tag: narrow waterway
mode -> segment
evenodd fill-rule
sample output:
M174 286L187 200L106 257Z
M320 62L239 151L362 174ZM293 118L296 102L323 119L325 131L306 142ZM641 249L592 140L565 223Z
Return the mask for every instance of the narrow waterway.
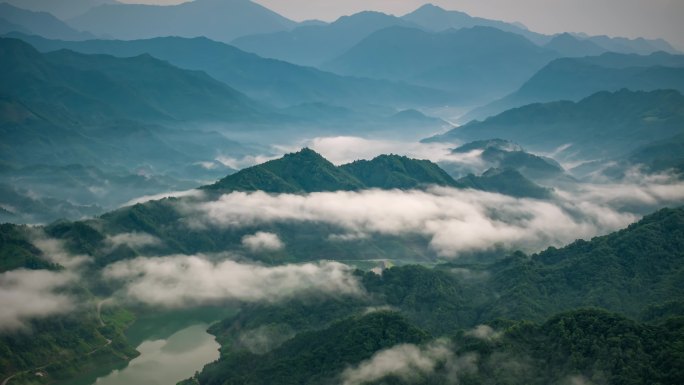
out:
M192 376L195 371L200 370L204 365L217 359L219 355L219 345L211 334L205 333L209 324L201 323L180 330L165 339L146 340L136 348L141 354L130 362L127 367L120 370L115 370L109 374L96 380L93 384L100 385L130 385L134 384L157 385L172 385L182 380Z

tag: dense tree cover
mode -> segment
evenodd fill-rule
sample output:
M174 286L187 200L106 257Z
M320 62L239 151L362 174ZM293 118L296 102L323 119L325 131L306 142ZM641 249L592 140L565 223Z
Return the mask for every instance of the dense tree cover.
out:
M396 155L382 155L370 160L358 160L352 163L339 167L354 176L368 188L394 189L392 188L406 189L415 188L427 185L459 186L445 171L435 164L427 160L418 160Z
M0 273L20 268L33 269L48 269L53 270L60 267L48 261L40 250L33 245L28 236L28 227L9 224L0 224Z
M216 183L204 188L209 190L232 191L254 191L258 190L275 193L285 193L348 190L355 190L363 188L362 183L348 173L334 165L313 150L306 148L296 153L286 154L284 157L242 170L221 180Z
M325 191L358 190L369 188L394 189L392 188L409 189L428 185L459 186L456 182L445 172L432 162L393 155L382 155L370 160L362 160L337 167L311 149L306 148L296 153L287 154L281 158L248 168L227 177L210 186L205 186L206 190L218 190L222 192L237 191L255 191L259 190L274 193L299 193Z
M250 353L241 353L207 366L198 378L201 384L297 384L323 384L331 381L330 374L338 372L347 366L369 358L374 352L402 343L421 343L427 341L429 337L427 333L412 325L396 313L384 311L343 319L322 330L300 333L272 351L261 355Z
M453 335L456 357L476 353L476 370L463 372L462 384L562 384L587 379L599 383L622 384L653 383L676 384L684 378L679 368L684 358L684 324L678 316L684 316L682 281L684 241L684 208L662 210L621 231L589 241L578 241L562 249L551 248L532 256L517 253L501 261L486 265L446 264L431 268L413 265L394 267L383 271L382 275L357 272L367 294L360 298L342 298L326 301L297 301L276 305L262 305L244 309L237 317L227 319L211 328L222 344L222 358L194 380L202 384L239 383L247 378L232 375L249 362L269 362L262 373L259 365L248 370L250 383L305 383L311 374L310 368L293 369L293 362L312 359L310 347L299 345L295 352L286 348L301 338L325 335L318 343L329 345L331 337L324 330L334 329L336 319L357 317L368 309L389 308L432 336ZM255 352L243 339L257 330L273 340L273 344ZM483 323L491 325L493 332L478 339L462 332ZM443 370L427 376L426 384L452 383ZM314 365L319 379L336 379L340 372ZM269 371L288 366L288 371L278 372L281 377L270 377ZM401 377L382 380L383 384L402 384ZM588 306L607 309L618 313L595 310L571 310Z
M684 321L681 317L656 325L636 322L617 314L594 309L583 309L557 315L542 324L520 322L506 328L490 340L481 340L463 335L457 339L460 346L458 353L477 352L478 358L477 370L466 374L460 381L464 384L564 384L573 383L638 384L677 384L684 380L684 344Z

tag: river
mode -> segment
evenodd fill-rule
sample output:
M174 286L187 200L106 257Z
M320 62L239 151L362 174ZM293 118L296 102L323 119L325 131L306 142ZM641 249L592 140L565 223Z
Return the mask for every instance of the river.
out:
M181 311L151 312L139 314L137 320L126 332L129 342L135 346L140 355L129 362L124 366L103 368L82 378L70 380L69 385L174 385L178 382L188 378L208 364L218 358L220 345L215 341L214 336L206 332L210 324L236 313L235 309L201 308Z

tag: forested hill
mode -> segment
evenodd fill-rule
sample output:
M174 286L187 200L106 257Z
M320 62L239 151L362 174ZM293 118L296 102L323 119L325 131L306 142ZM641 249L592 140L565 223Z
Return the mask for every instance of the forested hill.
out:
M684 269L684 207L658 211L623 230L587 241L579 241L560 249L551 248L532 256L517 253L497 263L486 265L447 264L432 268L413 265L387 269L381 273L357 273L369 295L362 298L296 301L247 308L235 318L222 321L211 329L224 346L222 359L208 366L195 380L201 384L266 383L332 383L344 375L343 367L331 363L331 357L336 357L352 367L387 345L388 339L394 339L394 349L408 349L420 356L439 348L454 351L437 360L434 369L409 378L380 375L373 384L452 384L456 375L462 383L562 384L573 379L599 381L609 384L676 383L682 379L684 332L684 291L682 287ZM270 345L262 345L258 351L242 337L255 331L269 336ZM445 371L452 359L471 358L469 370L457 373Z
M274 193L293 193L346 190L358 190L366 188L413 188L431 184L447 186L458 186L455 181L435 164L425 160L417 160L395 155L383 155L369 161L359 161L338 167L311 149L306 148L298 152L287 154L281 158L248 168L226 177L212 185L204 187L205 190L226 192L235 191L254 191L259 190Z

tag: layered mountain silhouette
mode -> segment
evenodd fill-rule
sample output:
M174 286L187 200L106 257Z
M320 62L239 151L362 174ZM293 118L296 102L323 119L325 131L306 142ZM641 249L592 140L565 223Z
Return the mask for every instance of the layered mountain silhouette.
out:
M121 40L95 40L76 42L43 39L35 36L14 34L10 36L27 41L42 52L66 49L88 54L106 54L121 57L139 56L146 53L184 69L200 70L258 100L281 106L287 106L313 102L340 105L375 104L380 105L418 105L443 103L447 98L446 92L420 87L386 81L339 76L312 68L299 66L278 60L267 59L248 53L229 45L204 38L193 38L167 37L142 40L125 41Z
M474 119L482 119L509 109L531 103L561 100L571 100L576 101L600 91L615 91L623 88L648 91L660 89L674 89L684 92L684 55L672 55L662 51L648 55L606 53L599 56L579 58L565 58L554 60L529 79L515 92L503 98L476 109L467 114L461 120L465 122Z
M81 30L86 30L98 35L122 39L137 39L164 36L174 36L193 37L204 36L214 40L228 42L237 37L250 34L280 31L293 28L296 23L260 5L248 0L196 0L177 5L161 6L134 4L107 4L92 8L83 14L68 20L69 24Z
M575 57L596 56L609 51L590 40L584 40L572 35L568 33L563 33L553 37L549 42L543 46L556 51L565 57Z
M488 164L497 169L512 169L518 171L527 178L535 180L542 180L559 177L563 175L564 171L563 167L554 160L550 158L536 155L525 151L522 147L512 142L500 139L490 139L467 143L453 150L452 153L457 154L463 154L475 151L481 151L480 158Z
M546 199L551 197L551 190L540 186L528 179L519 172L512 168L491 168L480 176L476 176L471 174L456 181L462 186L482 191L495 192L516 197L526 197L540 199Z
M86 55L65 50L42 54L26 43L15 39L0 39L0 49L7 60L2 61L2 94L19 101L33 112L50 121L64 120L91 123L114 119L158 121L199 120L238 120L257 116L257 105L242 94L202 73L183 70L145 54L130 58L119 58L103 55Z
M550 151L563 146L561 156L582 159L612 158L619 156L658 139L666 139L682 132L684 125L684 96L676 90L638 91L621 90L614 92L599 92L578 102L564 101L528 105L520 108L513 109L489 118L482 122L475 121L441 135L428 139L434 141L470 140L480 140L495 137L507 139L541 151Z
M115 0L62 0L58 1L50 0L3 0L3 2L28 10L36 12L47 12L62 20L64 20L78 16L84 13L91 8L97 6L104 4L114 4L119 3Z
M2 33L15 32L20 32L42 36L48 38L68 40L83 40L95 38L92 34L78 31L52 15L46 12L38 12L26 10L3 2L0 5L0 25L2 29Z
M555 51L547 50L534 44L522 36L488 27L477 27L433 33L407 27L391 27L372 34L341 56L325 64L323 68L337 73L403 81L453 92L463 99L492 98L517 88L527 79L558 55Z
M463 12L450 10L446 10L432 4L425 4L414 11L401 17L402 19L413 23L420 26L426 30L433 31L442 31L450 29L472 28L476 26L491 27L504 31L518 34L538 44L542 44L548 41L550 37L530 31L523 25L519 23L508 23L500 21L471 16Z
M298 27L290 31L286 31L242 37L231 42L237 47L264 57L275 58L302 65L317 66L342 54L373 32L392 26L419 27L414 24L396 17L377 12L366 11L349 16L343 16L331 24Z

